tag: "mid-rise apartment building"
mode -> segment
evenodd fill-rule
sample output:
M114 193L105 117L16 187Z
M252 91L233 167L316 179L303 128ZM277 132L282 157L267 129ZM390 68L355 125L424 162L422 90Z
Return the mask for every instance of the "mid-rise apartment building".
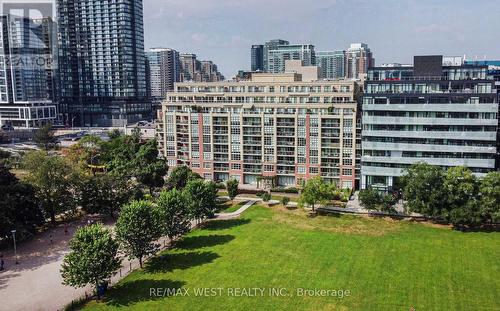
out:
M54 104L53 57L53 49L55 37L53 30L53 22L51 18L31 19L27 17L4 14L0 18L0 125L8 125L17 128L35 128L47 123L53 123L58 115Z
M277 74L253 73L250 81L206 83L177 83L174 91L163 104L163 108L159 118L162 122L159 134L160 147L170 167L186 165L206 179L222 181L234 178L246 185L256 185L261 178L273 179L278 186L294 186L314 176L321 176L328 182L336 183L345 188L354 188L359 177L360 122L358 116L358 84L353 81L323 81L303 82L300 74L294 73Z
M488 74L488 67L479 65L465 65L443 66L443 56L416 56L413 66L371 68L368 73L363 101L362 188L373 187L383 190L390 190L398 185L398 178L404 174L404 169L417 162L424 162L441 167L466 166L479 176L495 169L498 119L498 101L494 81Z

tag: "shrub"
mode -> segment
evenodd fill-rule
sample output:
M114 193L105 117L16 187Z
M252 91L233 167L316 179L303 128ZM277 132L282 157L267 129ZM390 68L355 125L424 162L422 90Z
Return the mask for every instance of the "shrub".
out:
M271 199L271 194L266 192L264 193L260 196L264 202L269 202Z
M284 196L281 200L281 202L283 206L287 206L290 201L290 198L285 196L285 198Z
M293 187L289 188L278 187L276 188L271 189L271 192L290 193L288 194L298 194L299 192L299 190L298 189Z

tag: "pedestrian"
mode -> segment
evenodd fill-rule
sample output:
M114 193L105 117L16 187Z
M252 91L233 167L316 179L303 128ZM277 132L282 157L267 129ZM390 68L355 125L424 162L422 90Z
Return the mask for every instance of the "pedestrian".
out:
M68 235L68 226L66 223L64 229L64 234L67 235Z
M0 271L3 271L4 269L4 264L5 264L4 262L3 255L0 255Z
M52 234L49 235L50 243L51 244L53 244L53 238Z

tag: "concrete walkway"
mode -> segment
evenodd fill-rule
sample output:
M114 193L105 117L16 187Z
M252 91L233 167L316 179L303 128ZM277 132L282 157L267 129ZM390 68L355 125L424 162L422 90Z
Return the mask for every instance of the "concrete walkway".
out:
M64 234L64 224L37 235L33 240L18 244L18 251L19 265L15 265L15 259L13 250L4 252L5 270L0 272L0 310L18 311L45 310L49 311L63 310L66 305L83 297L87 294L91 295L93 289L89 287L77 289L62 284L63 279L60 274L61 265L64 257L69 251L69 241L78 228L87 225L87 218L71 223L68 227L68 234ZM138 260L129 261L127 258L123 258L122 267L111 279L111 283L114 284L139 266ZM169 239L163 238L158 241L163 249L169 245ZM104 226L111 227L115 224L109 220Z
M214 216L216 216L215 219L222 219L220 220L230 219L238 217L249 208L257 202L257 200L253 199L249 199L247 203L237 210L237 211L229 213L219 213Z

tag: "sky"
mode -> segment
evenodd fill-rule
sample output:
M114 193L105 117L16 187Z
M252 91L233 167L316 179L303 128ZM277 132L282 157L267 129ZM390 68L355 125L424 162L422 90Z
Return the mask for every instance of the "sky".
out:
M413 55L440 54L451 56L466 56L471 59L476 58L500 59L500 0L223 0L144 0L145 48L166 47L175 49L180 52L197 54L199 60L212 60L227 78L233 77L239 69L250 70L250 49L252 44L262 44L271 39L285 39L291 43L314 44L316 51L347 49L352 42L363 42L369 45L378 64L395 62L402 63L412 63Z

